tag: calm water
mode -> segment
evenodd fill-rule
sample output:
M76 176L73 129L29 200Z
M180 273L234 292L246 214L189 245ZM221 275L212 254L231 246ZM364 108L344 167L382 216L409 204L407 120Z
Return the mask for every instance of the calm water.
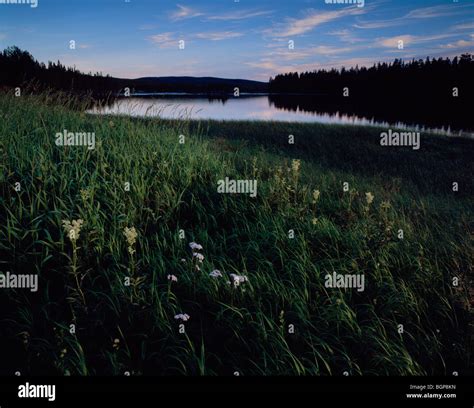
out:
M401 128L410 128L422 130L429 129L439 133L455 135L470 136L471 132L451 131L449 125L437 125L420 122L414 123L401 120L385 120L379 117L342 112L333 106L329 108L318 104L312 98L310 103L301 103L301 98L295 96L291 99L264 95L258 96L242 96L238 98L212 99L208 97L199 97L187 95L168 95L150 96L138 96L117 99L108 106L93 109L88 112L99 114L116 114L149 117L159 117L165 119L202 119L225 120L256 120L302 122L317 122L331 124L343 124L381 126L395 126Z

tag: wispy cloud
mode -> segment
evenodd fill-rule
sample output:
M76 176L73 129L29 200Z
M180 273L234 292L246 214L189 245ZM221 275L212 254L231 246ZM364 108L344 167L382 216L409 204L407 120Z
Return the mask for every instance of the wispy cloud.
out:
M342 29L344 30L338 30L329 32L328 35L334 36L338 38L340 41L353 44L354 43L356 43L364 41L364 39L357 37L354 33L347 29Z
M448 38L453 36L455 34L446 33L448 34L439 34L435 35L419 36L407 34L391 37L379 38L375 40L375 44L381 47L391 48L398 49L398 43L401 39L404 43L404 47L408 45L409 46L431 41L437 41Z
M312 71L320 69L326 69L346 67L353 67L357 65L360 67L365 66L369 67L378 62L389 61L393 60L393 57L389 56L375 56L371 57L358 57L339 59L326 63L321 63L320 61L316 61L304 63L286 64L282 64L277 61L265 59L255 62L247 62L246 65L259 70L258 77L263 79L277 74L297 71L301 72L306 71Z
M345 9L323 12L312 9L307 10L306 16L299 19L289 18L283 23L281 23L271 29L265 31L265 33L275 37L289 37L304 34L311 31L318 26L347 16L365 14L367 7L365 10L358 7L350 7Z
M303 60L313 55L307 49L303 50L290 50L287 48L282 48L278 50L273 50L269 52L263 54L262 56L265 60L269 59L273 59L287 61Z
M420 19L429 18L444 17L459 14L465 13L465 7L472 7L472 5L465 5L453 3L454 4L441 5L421 8L415 9L409 12L404 18L415 18Z
M353 25L355 28L364 29L377 29L403 25L403 24L407 24L414 19L428 19L458 15L466 14L466 8L473 7L473 4L464 4L454 3L452 4L442 5L419 8L412 10L401 17L394 18L389 20L375 20L368 22L359 22Z
M353 25L353 27L360 29L376 29L385 28L402 25L406 20L402 18L398 18L398 19L387 20L383 20L370 22L359 22Z
M178 41L172 37L175 35L171 32L166 32L164 33L156 34L148 37L148 38L152 43L156 44L161 48L167 48L178 47Z
M315 47L311 48L311 50L312 54L323 55L323 56L343 54L354 51L354 47L344 47L328 46L322 45Z
M231 39L236 38L243 36L243 33L232 31L224 31L220 32L205 32L187 35L188 40L194 38L213 41L219 41ZM171 48L178 47L178 42L179 40L175 33L171 32L166 32L149 36L148 40L157 45L161 48Z
M453 30L462 30L460 31L468 30L473 31L474 29L474 22L469 22L471 23L463 23L455 25L450 28Z
M470 40L466 40L462 39L454 42L442 45L440 45L440 48L454 49L473 48L474 48L474 34L472 34Z
M413 35L405 34L406 35L401 35L392 37L380 38L375 41L375 44L380 47L391 48L398 49L399 40L403 42L404 46L410 45L416 42L417 42L417 37Z
M238 11L232 12L224 14L218 15L214 15L207 17L207 20L230 21L235 20L240 20L258 17L266 15L269 15L273 13L273 11L269 11L247 10L240 10Z
M323 45L308 47L298 50L290 50L283 48L279 50L275 50L264 54L264 58L286 61L299 61L307 59L312 57L319 56L334 56L349 53L354 51L356 49L353 47L342 47Z
M222 32L215 32L199 33L195 35L197 38L209 40L214 41L218 41L230 39L240 37L243 35L242 33L230 31L224 31Z
M178 4L177 5L178 10L177 10L170 15L171 20L174 21L192 18L196 17L201 16L204 14L190 7L185 6Z

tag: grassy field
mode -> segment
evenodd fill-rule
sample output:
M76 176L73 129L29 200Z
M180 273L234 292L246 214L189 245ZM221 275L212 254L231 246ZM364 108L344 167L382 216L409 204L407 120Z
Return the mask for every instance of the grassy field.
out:
M420 150L379 146L380 129L316 124L169 121L93 116L79 112L58 96L15 96L0 95L0 273L39 274L39 291L0 289L0 370L3 374L114 375L295 375L410 375L467 373L470 365L469 281L472 277L473 168L472 163L473 141L422 135ZM96 148L55 146L55 134L64 130L96 133ZM258 196L217 193L218 179L258 179ZM335 273L365 275L365 291L325 287L325 275ZM189 250L191 241L202 245L203 262ZM234 287L229 274L246 276L248 280ZM190 315L186 322L174 318L178 314ZM288 144L289 134L295 135L295 144ZM217 268L223 277L208 275ZM70 226L65 221L83 220ZM350 191L342 190L346 181Z

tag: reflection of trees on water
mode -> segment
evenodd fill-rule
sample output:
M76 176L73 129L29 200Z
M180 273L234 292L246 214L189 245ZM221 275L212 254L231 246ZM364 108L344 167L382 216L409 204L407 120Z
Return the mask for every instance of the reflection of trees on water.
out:
M370 67L355 67L305 72L294 72L278 75L270 80L269 88L273 105L279 109L304 112L341 112L358 116L373 117L379 121L396 122L400 121L411 124L419 123L437 127L451 125L452 128L473 130L468 110L474 90L472 78L474 59L471 54L466 53L452 58L430 58L407 61L396 59L392 62L377 63ZM289 96L275 95L288 93L304 94L307 96ZM314 93L324 93L333 97L314 97ZM342 98L343 90L349 94Z
M408 97L404 100L399 100L387 98L369 99L332 98L321 95L269 95L269 103L271 107L289 112L299 112L309 114L322 114L355 116L379 122L397 123L402 122L408 125L419 125L429 127L445 128L449 127L453 130L473 130L473 125L466 106L461 101L450 99L448 104L446 100L436 101L419 98L413 99Z
M227 102L229 98L229 97L226 96L222 97L218 97L208 96L208 98L207 98L209 103L222 103L222 105L225 105Z
M404 123L410 126L418 125L422 127L439 128L470 131L474 130L467 111L467 106L462 105L462 101L450 100L450 104L421 99L401 101L391 100L387 98L374 100L372 99L356 100L348 98L331 98L326 95L292 95L274 94L268 96L268 104L272 109L296 113L325 115L334 116L339 119L350 121L353 117L392 124ZM232 109L232 104L228 105L228 101L239 99L240 103L245 104L245 99L257 96L247 95L236 98L232 96L176 95L168 95L138 96L130 95L134 100L141 99L160 105L179 104L181 99L183 103L195 100L206 100L210 104L218 104L227 105ZM113 108L115 104L126 103L129 98L108 98L95 103L95 108Z

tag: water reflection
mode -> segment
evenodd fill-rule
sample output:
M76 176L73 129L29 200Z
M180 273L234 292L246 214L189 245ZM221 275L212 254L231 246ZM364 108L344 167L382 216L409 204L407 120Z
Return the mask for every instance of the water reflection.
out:
M316 122L332 124L342 124L380 126L396 126L400 128L410 128L422 130L430 129L446 134L468 136L472 133L464 131L472 130L467 122L462 117L443 106L440 112L433 111L432 105L425 109L418 108L414 110L409 104L396 109L383 103L366 103L362 105L342 100L332 101L320 96L288 95L242 95L238 98L222 96L211 97L187 95L168 94L151 96L143 95L117 99L104 106L91 109L90 112L105 114L122 114L134 116L159 117L166 119L202 119L225 120L256 120L302 122Z

